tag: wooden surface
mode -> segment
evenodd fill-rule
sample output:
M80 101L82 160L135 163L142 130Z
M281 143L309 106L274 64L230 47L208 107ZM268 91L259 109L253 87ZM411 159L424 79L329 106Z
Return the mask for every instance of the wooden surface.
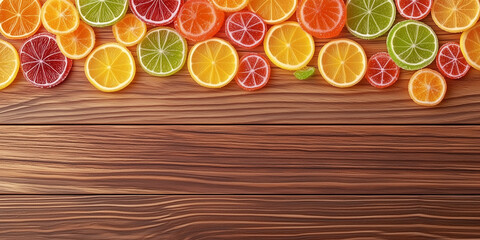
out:
M0 92L0 240L37 239L53 240L125 239L206 240L253 239L258 240L363 239L480 239L480 72L473 69L464 80L448 81L448 92L445 101L435 109L416 106L408 97L407 84L412 72L402 71L401 78L395 86L379 91L364 81L351 89L338 89L330 86L318 75L307 81L296 81L290 72L274 68L270 84L260 92L246 93L233 83L221 90L204 89L192 81L185 69L174 77L164 78L150 77L139 68L133 84L121 92L110 94L102 93L92 87L84 77L82 61L76 61L68 80L54 89L38 89L33 87L20 75L12 85ZM341 37L351 38L362 44L368 56L386 50L385 37L369 41L357 39L344 31ZM439 30L428 17L424 22L433 27L442 43L459 40L459 34L449 34ZM97 29L97 44L113 41L111 28ZM322 45L328 40L317 40L317 53ZM23 41L13 41L18 49ZM261 52L261 46L253 51Z

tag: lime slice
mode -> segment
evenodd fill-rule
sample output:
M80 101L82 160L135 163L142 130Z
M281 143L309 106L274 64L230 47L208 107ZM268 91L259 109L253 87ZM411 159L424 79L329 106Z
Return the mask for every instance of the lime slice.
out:
M413 20L406 20L395 25L390 32L387 39L387 46L389 54L398 66L406 70L419 70L429 65L434 61L437 54L439 45L437 36L436 35L432 28L421 22Z
M355 36L364 39L373 39L381 36L387 32L392 26L396 17L396 8L393 0L348 0L347 5L347 29Z
M315 73L316 68L314 67L306 67L302 69L295 72L294 75L298 80L305 80L313 76Z
M177 33L174 29L166 27L159 27L149 31L146 36L138 46L137 51L138 56L141 67L148 73L154 76L169 76L174 74L180 70L185 64L187 56L187 43L185 39Z
M124 17L128 9L128 0L76 0L76 5L78 9L80 15L83 20L88 24L94 27L102 27L109 26L113 25Z

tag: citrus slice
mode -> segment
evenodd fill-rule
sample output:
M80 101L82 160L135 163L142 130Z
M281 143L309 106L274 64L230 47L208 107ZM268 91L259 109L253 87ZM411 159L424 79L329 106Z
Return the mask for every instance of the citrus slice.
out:
M200 85L209 88L220 88L225 86L233 80L238 71L239 63L238 54L234 47L224 40L216 38L213 38L206 41L198 43L190 50L188 61L188 69L193 79Z
M437 58L436 63L439 70L445 77L452 79L459 79L463 77L467 74L471 67L470 66L465 59L461 51L460 45L457 43L451 42L443 45L440 49Z
M248 5L249 1L250 0L211 0L215 7L222 11L227 12L237 12L243 9Z
M139 43L145 36L147 31L147 27L145 23L137 18L134 14L127 14L124 18L115 24L112 28L113 34L116 40L120 43L128 47L133 46Z
M426 67L434 61L438 51L438 40L436 35L432 28L421 22L413 20L407 20L396 24L389 33L387 40L387 46L389 54L397 65L402 68L408 70L417 70Z
M79 13L82 19L88 24L94 27L104 27L113 25L124 17L127 11L128 7L128 0L76 0L76 4Z
M7 42L0 39L0 90L5 88L13 82L16 77L20 67L20 60L17 51L14 46Z
M449 32L453 33L457 33L462 32L470 28L476 24L479 19L480 15L480 4L479 0L436 0L433 2L432 13L432 17L437 26L443 30Z
M225 29L226 35L231 42L235 45L243 48L250 49L257 47L261 44L265 36L267 30L267 26L263 20L257 14L250 12L238 12L233 14L225 21Z
M297 0L250 0L248 6L250 11L254 12L264 19L265 22L269 24L278 24L283 22L287 20L294 14L297 7Z
M41 23L40 12L41 14L41 3L37 0L2 0L0 3L0 33L5 37L9 39L23 39L31 36L37 32L40 27Z
M346 21L347 12L345 4L343 0L303 0L300 4L297 11L297 19L298 21L305 31L318 38L332 38L339 35L345 25Z
M70 33L74 31L78 28L80 22L80 18L78 12L73 3L68 0L47 0L42 7L41 17L42 23L46 30L53 34L60 35L66 34Z
M473 67L478 70L480 70L480 24L477 24L477 25L470 29L466 31L461 35L460 42L461 50L467 62Z
M246 55L240 59L239 71L236 77L236 81L239 86L243 89L247 91L253 91L258 90L264 87L268 84L270 78L271 70L268 60L264 57L258 54L253 53Z
M370 58L368 62L367 69L366 78L370 84L374 87L379 88L386 88L392 85L399 79L400 69L394 62L388 54L389 53L381 52L374 55Z
M141 67L148 73L154 76L169 76L174 74L183 68L187 57L187 48L188 48L186 40L173 29L166 27L160 27L149 31L147 35L139 45L137 48L137 53Z
M312 36L303 30L297 22L286 22L282 24L273 26L267 33L264 42L264 46L265 52L271 61L277 66L283 69L295 71L304 68L310 62L314 55L315 49L315 44Z
M314 67L305 67L305 68L298 70L294 73L294 76L299 80L306 80L310 78L315 74L316 68Z
M150 25L157 26L164 26L169 24L173 22L178 14L183 1L181 0L130 0L130 8L133 13L141 20L146 23Z
M63 82L70 72L72 65L72 60L63 55L58 46L54 35L47 33L39 33L27 40L23 45L20 51L20 55L21 65L25 79L37 87L44 88L51 88Z
M218 10L207 0L188 0L182 7L175 22L175 27L180 34L187 39L194 41L203 41L211 38L219 32L224 22L225 15L222 11Z
M351 87L360 82L366 73L367 65L367 59L363 48L357 43L348 39L339 39L331 41L322 47L319 54L319 61L318 59L319 70L324 79L333 86L342 88Z
M433 0L395 0L397 8L401 16L402 16L407 19L416 20L421 20L425 18L430 12L432 8L432 4Z
M88 56L88 55L93 49L95 45L95 41L96 39L94 30L88 25L81 21L77 29L73 32L68 34L62 35L57 35L56 38L59 47L62 53L67 57L71 59L82 59Z
M446 93L447 88L447 84L443 76L439 72L429 69L423 69L416 72L411 78L409 82L408 88L409 94L412 100L419 105L426 106L430 107L438 105L444 98Z
M135 61L130 51L123 46L117 43L106 43L96 48L87 58L85 64L85 73L87 78L94 87L104 92L114 92L122 90L130 84L133 80L136 72Z
M364 39L372 39L377 38L385 34L392 26L396 17L396 8L393 0L348 0L347 5L347 30L355 36Z

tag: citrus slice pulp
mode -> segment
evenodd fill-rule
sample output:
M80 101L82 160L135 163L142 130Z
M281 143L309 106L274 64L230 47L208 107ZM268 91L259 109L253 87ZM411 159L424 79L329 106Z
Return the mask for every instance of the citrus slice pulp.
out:
M69 73L73 64L72 60L63 55L59 48L54 35L47 33L39 33L28 39L23 45L20 51L20 55L21 65L25 79L37 87L44 88L51 88L61 83L65 80Z
M370 58L368 62L367 69L366 78L370 84L374 87L379 88L386 88L392 85L399 79L400 69L394 62L388 54L389 53L381 52L374 55Z
M95 33L91 26L88 25L81 21L78 27L74 32L68 34L62 35L57 35L56 39L59 47L62 53L67 57L71 59L82 59L88 56L88 55L93 49L95 45L96 37Z
M184 38L194 41L203 41L211 38L219 32L224 22L225 15L223 11L217 10L208 0L188 0L182 7L175 22L175 28Z
M248 6L249 10L257 14L264 19L265 22L269 24L278 24L283 22L287 20L294 14L297 7L297 0L250 0Z
M9 39L23 39L31 36L37 32L40 27L41 23L41 3L37 0L2 0L0 3L0 33L5 37Z
M249 1L250 0L211 0L215 7L222 11L227 12L235 12L239 11L243 9L248 5Z
M209 88L220 88L225 86L233 80L238 71L239 61L237 52L233 46L224 40L216 38L213 38L206 41L198 43L192 47L189 54L188 61L188 69L193 79L200 85Z
M396 64L400 67L407 70L417 70L426 67L434 61L438 51L438 39L433 29L421 22L413 20L408 20L397 23L388 34L387 43L388 52Z
M422 106L428 106L430 107L438 105L444 98L447 90L447 84L443 76L438 72L427 68L418 71L412 76L409 82L408 88L411 99L416 103Z
M271 68L268 60L264 57L258 54L253 53L246 55L240 59L239 71L236 77L236 81L239 86L243 89L247 91L253 91L258 90L266 86L270 80Z
M15 79L19 70L20 66L20 61L18 53L14 46L7 42L0 39L0 90L5 88L11 84Z
M461 36L460 40L460 44L461 50L467 62L474 68L478 70L480 70L480 24L477 24L477 25L470 29L464 32Z
M233 14L225 21L225 29L226 35L231 42L235 45L243 48L250 49L257 47L261 44L265 36L267 30L267 26L265 22L257 14L250 12L238 12Z
M430 12L432 8L432 4L433 0L395 0L398 11L404 18L414 20L421 20L425 18Z
M133 80L136 72L135 61L130 51L123 46L117 43L106 43L93 50L86 60L85 65L85 73L87 78L94 87L104 92L114 92L122 90L130 84Z
M347 30L355 36L364 39L373 39L381 36L387 32L392 26L396 17L396 10L394 0L347 0Z
M104 27L113 25L124 17L128 9L128 0L76 0L76 4L79 13L82 19L88 24L94 27Z
M164 26L172 23L175 19L178 13L183 2L182 0L130 0L130 8L133 13L141 20L146 23L150 25L157 26Z
M173 29L166 27L160 27L155 29L150 30L147 35L137 47L137 54L141 67L148 73L154 76L170 76L182 69L186 61L187 55L187 48L188 48L186 40Z
M347 12L345 4L343 0L303 0L300 4L297 11L297 20L305 31L318 38L332 38L339 35L345 25L346 21Z
M145 36L147 31L147 27L145 23L140 20L133 14L127 14L124 18L115 24L112 28L113 34L116 40L120 43L128 47L133 46L139 43Z
M314 55L315 49L315 44L312 36L303 30L297 22L286 22L279 25L276 25L269 29L264 41L264 46L265 52L270 60L277 66L283 69L295 71L304 68L310 62Z
M440 49L436 61L437 67L442 74L446 77L452 79L459 79L463 77L467 74L471 67L470 66L465 59L461 51L460 45L457 43L451 42L443 45Z
M432 17L437 26L443 30L449 32L453 33L457 33L462 32L470 28L476 24L479 19L480 15L480 4L479 0L434 0L432 8Z
M323 46L320 51L318 60L319 70L322 76L327 82L333 86L342 88L351 87L360 82L366 73L367 65L367 59L363 48L357 43L348 39L340 39L336 40L333 40Z
M42 23L46 30L53 34L60 35L71 33L77 29L80 23L80 18L78 12L73 3L68 0L47 0L42 7L41 17Z

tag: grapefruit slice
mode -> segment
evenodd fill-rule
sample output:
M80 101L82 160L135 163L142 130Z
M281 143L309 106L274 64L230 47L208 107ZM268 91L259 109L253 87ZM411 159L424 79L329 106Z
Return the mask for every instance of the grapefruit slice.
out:
M372 56L369 60L367 65L367 69L366 78L370 84L374 87L379 88L386 88L392 85L399 79L400 69L395 63L391 57L385 52L381 52Z
M468 64L461 51L460 45L458 43L450 42L445 44L441 47L437 56L436 63L439 70L444 76L450 79L459 79L463 77L467 74L470 69L470 65Z
M297 17L298 21L304 30L313 36L319 38L332 38L339 35L346 23L346 6L343 0L305 0L300 3L297 12Z
M218 10L207 0L188 0L182 7L175 22L175 29L185 38L194 41L204 41L211 38L219 32L224 22L225 15L223 11Z
M243 89L247 91L253 91L258 90L266 86L269 81L271 72L271 68L268 60L264 57L258 54L253 53L246 55L240 59L239 72L237 73L236 80L237 84Z
M251 12L238 12L233 14L226 20L225 25L225 29L226 35L231 42L235 45L243 48L250 49L257 47L261 44L266 34L267 26L263 19L256 14Z
M421 20L425 18L430 12L432 8L433 2L433 0L396 0L396 5L399 12L404 18L414 20Z
M72 60L63 55L58 46L54 35L49 33L39 33L27 40L23 45L20 51L20 59L24 77L36 87L45 88L51 88L63 82L70 72L72 65Z
M180 10L181 6L184 2L181 0L130 0L130 8L133 13L141 20L147 24L155 26L164 26L172 23L175 19Z

